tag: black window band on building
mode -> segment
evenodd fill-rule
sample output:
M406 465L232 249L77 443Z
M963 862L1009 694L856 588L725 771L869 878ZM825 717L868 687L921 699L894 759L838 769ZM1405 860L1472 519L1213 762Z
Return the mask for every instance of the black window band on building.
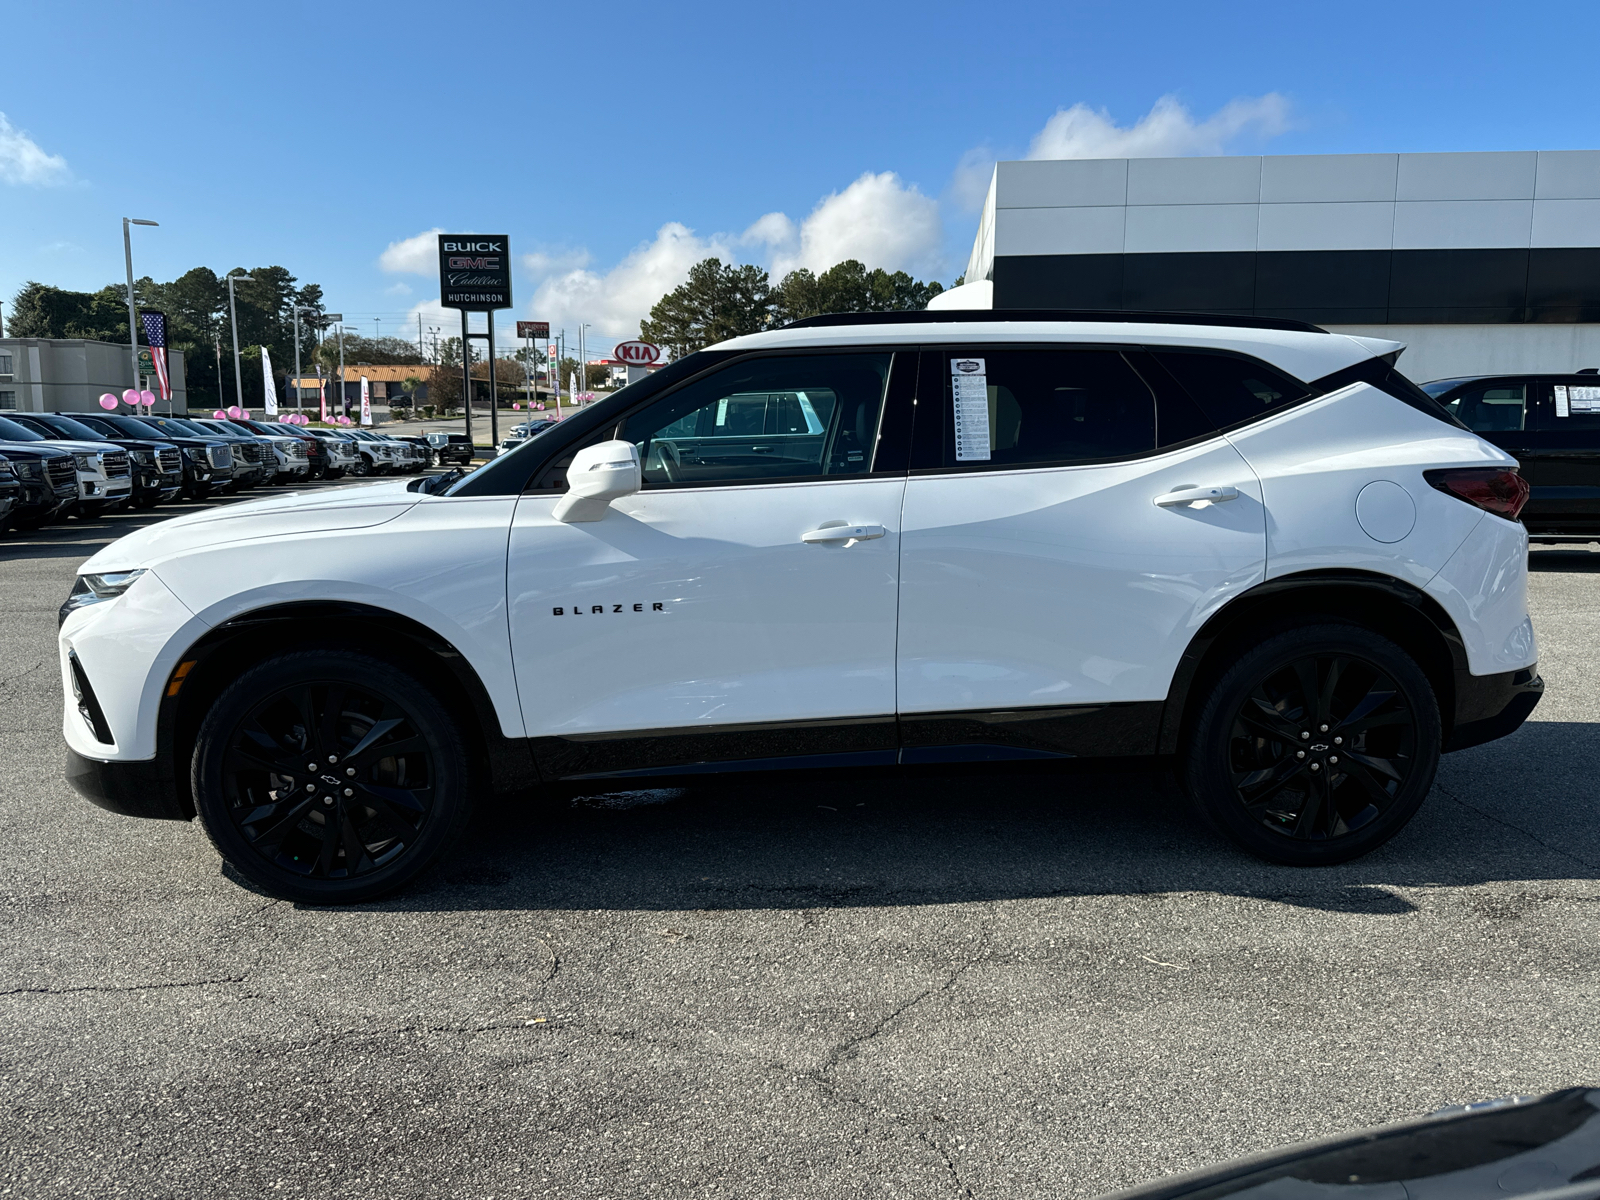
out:
M1296 319L1319 324L1463 324L1600 322L1600 248L1277 251L998 256L993 263L995 309L1036 308L1183 311Z

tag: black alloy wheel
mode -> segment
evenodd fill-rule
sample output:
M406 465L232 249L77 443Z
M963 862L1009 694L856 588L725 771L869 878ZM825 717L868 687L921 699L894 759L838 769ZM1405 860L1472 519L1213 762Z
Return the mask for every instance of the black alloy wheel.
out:
M331 649L294 652L248 670L217 699L200 732L192 767L197 813L217 849L240 872L273 896L312 903L352 903L371 899L404 885L447 850L462 830L470 809L467 757L458 731L427 686L387 662L350 651Z
M1284 630L1242 654L1210 693L1194 726L1186 761L1187 788L1204 815L1248 850L1271 860L1297 865L1335 864L1366 853L1396 834L1417 810L1432 784L1440 751L1440 720L1433 690L1418 665L1390 640L1360 626L1330 623Z

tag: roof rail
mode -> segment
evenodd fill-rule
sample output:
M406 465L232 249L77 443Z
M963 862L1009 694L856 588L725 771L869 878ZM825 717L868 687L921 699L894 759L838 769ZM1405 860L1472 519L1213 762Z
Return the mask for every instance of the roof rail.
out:
M918 324L1016 322L1104 322L1170 324L1326 333L1322 327L1293 319L1220 314L1110 310L1036 309L1004 309L962 310L929 310L841 313L827 314L799 319L781 327L786 329L887 324Z

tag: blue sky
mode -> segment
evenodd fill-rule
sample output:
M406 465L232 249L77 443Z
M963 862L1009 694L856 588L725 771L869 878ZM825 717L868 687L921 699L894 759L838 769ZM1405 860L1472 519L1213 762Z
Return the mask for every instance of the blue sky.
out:
M518 261L516 316L594 323L591 346L629 335L650 303L706 254L781 270L850 256L948 282L963 269L976 225L971 203L993 158L1136 153L1268 153L1594 148L1600 145L1600 4L1493 4L898 3L526 5L112 3L55 0L8 10L6 67L0 92L0 299L30 279L87 290L122 277L120 216L154 217L162 228L136 231L135 270L164 280L201 263L217 269L278 263L325 288L329 304L366 330L415 335L418 306L438 324L428 229L509 233Z

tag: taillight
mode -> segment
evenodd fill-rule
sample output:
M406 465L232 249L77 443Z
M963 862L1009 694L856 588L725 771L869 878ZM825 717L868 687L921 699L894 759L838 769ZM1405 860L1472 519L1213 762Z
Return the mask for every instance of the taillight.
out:
M1433 487L1482 509L1515 521L1530 495L1530 486L1515 467L1475 467L1430 470L1424 472L1425 479Z

